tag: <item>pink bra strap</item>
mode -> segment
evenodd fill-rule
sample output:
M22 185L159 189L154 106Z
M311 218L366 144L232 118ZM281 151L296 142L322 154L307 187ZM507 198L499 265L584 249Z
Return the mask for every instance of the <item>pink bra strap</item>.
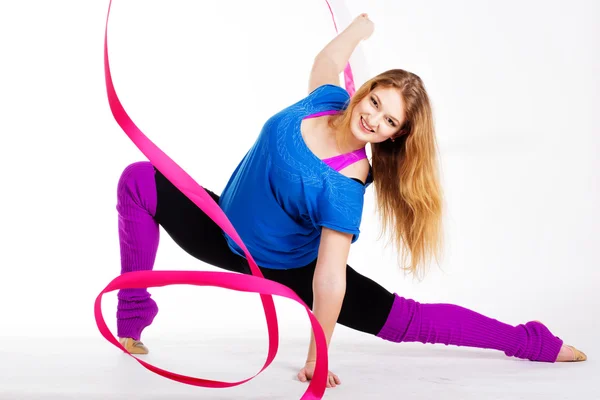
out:
M322 160L333 169L339 171L356 162L367 157L365 148L361 148L350 153L343 154Z

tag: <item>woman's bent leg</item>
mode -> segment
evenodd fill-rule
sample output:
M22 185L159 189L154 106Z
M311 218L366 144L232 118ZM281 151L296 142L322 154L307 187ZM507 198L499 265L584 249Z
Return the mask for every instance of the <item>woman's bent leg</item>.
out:
M121 266L121 274L135 271L152 270L156 256L159 240L159 225L154 219L157 201L153 166L148 162L138 162L129 165L124 170L119 180L117 190L118 229L120 246ZM117 337L139 340L143 329L150 325L158 312L158 308L147 289L123 289L118 291L117 322Z
M250 273L246 260L234 254L228 247L221 230L210 218L172 184L149 162L136 162L126 167L119 180L117 191L117 204L121 262L121 273L153 269L159 242L159 226L163 227L179 246L195 258L230 271ZM118 336L123 339L122 343L131 353L142 354L147 353L147 348L139 341L143 330L151 324L158 312L158 308L147 289L123 289L118 292L117 325ZM218 196L207 190L213 199L218 202Z
M244 258L232 252L226 241L221 228L206 214L169 181L160 171L156 170L155 182L158 198L155 219L177 245L193 257L208 264L233 272L246 273L251 273L248 263ZM206 193L218 204L220 196L205 188Z

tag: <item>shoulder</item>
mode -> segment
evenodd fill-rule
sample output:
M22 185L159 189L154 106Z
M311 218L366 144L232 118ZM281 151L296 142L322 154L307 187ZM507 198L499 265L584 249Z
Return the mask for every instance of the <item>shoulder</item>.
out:
M367 179L371 170L371 167L368 161L369 160L365 158L361 160L352 164L340 171L340 173L350 178L355 178L360 180L363 184L367 183Z
M312 103L315 107L326 106L334 107L336 109L340 109L344 108L349 104L350 96L346 90L339 86L331 84L326 84L318 87L308 94L307 100Z
M350 97L348 92L340 86L331 84L326 84L319 86L309 93L309 97L329 96L334 97L344 98L348 99Z

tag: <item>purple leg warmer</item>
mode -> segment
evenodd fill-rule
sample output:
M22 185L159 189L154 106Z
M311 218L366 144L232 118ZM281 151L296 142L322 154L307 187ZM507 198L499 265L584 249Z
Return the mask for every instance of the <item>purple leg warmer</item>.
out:
M395 294L395 298L391 311L385 324L377 336L383 339L397 343L404 342L439 343L447 345L463 346L498 350L503 351L506 355L534 361L549 362L555 362L563 342L560 338L553 335L543 324L536 322L529 322L515 327L487 317L462 307L449 304L421 304L413 300L403 298Z
M157 196L154 178L154 169L150 162L137 162L126 167L122 174L118 183L117 194L118 228L120 245L121 267L121 275L128 272L153 269L159 242L159 224L154 220L157 204ZM158 307L146 289L123 289L118 292L117 321L117 335L122 338L127 337L139 340L143 329L151 324L158 311Z

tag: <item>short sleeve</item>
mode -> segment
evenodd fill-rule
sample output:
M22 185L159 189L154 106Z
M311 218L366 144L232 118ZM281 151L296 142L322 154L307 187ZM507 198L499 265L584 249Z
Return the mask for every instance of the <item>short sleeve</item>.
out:
M318 227L326 227L333 230L354 234L352 242L356 241L360 233L360 227L362 216L364 201L364 187L361 185L349 180L344 177L339 177L342 179L330 181L316 197L314 201L312 217L314 225Z
M312 91L307 98L309 103L315 112L330 110L341 110L347 108L350 98L349 93L343 88L339 86L330 84L326 84L319 87Z

